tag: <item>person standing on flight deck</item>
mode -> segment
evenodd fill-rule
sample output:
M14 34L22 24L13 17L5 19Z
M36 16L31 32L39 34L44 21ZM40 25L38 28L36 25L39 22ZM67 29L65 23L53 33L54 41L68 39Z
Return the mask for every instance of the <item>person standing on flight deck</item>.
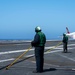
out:
M64 35L63 33L63 41L62 39L63 45L63 52L67 52L67 50L68 38L65 33Z
M35 73L39 73L43 72L44 58L44 49L46 41L46 37L44 33L40 31L42 30L41 29L38 25L35 29L36 34L35 35L34 39L31 43L32 47L35 47L35 51L33 52L35 52L36 66L36 70L32 72Z

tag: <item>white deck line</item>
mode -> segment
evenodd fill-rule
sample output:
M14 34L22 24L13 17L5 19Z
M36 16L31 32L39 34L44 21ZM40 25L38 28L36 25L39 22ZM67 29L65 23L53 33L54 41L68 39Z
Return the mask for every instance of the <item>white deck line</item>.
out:
M5 54L16 53L23 52L27 50L28 49L23 49L25 50L18 50L10 51L0 52L0 55ZM49 49L54 47L52 46L50 47L45 47L45 49ZM64 48L59 48L59 46L56 48L53 49L58 49L62 50ZM33 51L35 49L30 49L30 51ZM75 45L75 44L70 44L72 45L68 45L70 46ZM72 47L71 49L73 49ZM56 50L55 52L57 52Z

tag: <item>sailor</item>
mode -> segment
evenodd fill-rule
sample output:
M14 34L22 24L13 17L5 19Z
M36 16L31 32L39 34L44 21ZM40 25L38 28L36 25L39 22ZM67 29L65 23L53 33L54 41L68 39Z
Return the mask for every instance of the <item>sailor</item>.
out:
M68 38L66 35L66 34L63 33L63 41L62 39L63 45L63 52L67 53L67 50Z
M35 51L34 49L35 54L36 66L36 70L32 72L35 73L39 73L43 72L44 58L44 49L46 41L46 37L44 33L42 32L40 31L42 31L40 27L38 25L35 29L36 35L35 33L34 39L31 43L32 46L35 47Z

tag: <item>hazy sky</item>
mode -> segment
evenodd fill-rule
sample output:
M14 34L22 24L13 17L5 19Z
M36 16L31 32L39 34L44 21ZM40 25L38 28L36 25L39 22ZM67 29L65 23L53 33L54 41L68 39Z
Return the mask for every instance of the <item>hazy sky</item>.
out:
M35 31L34 31L36 26L40 26L42 30L46 35L47 39L53 39L58 38L58 36L62 35L62 33L66 32L66 25L69 29L71 33L72 32L75 31L75 0L0 0L0 39L33 39L34 35L35 35Z

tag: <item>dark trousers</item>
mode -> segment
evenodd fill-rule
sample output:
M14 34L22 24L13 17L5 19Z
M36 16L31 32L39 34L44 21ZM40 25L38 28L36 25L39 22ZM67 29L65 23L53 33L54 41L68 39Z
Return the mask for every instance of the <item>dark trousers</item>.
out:
M63 48L64 52L67 52L67 42L63 43Z
M40 47L35 47L35 54L36 64L36 68L37 72L42 72L43 71L44 59L44 46Z

